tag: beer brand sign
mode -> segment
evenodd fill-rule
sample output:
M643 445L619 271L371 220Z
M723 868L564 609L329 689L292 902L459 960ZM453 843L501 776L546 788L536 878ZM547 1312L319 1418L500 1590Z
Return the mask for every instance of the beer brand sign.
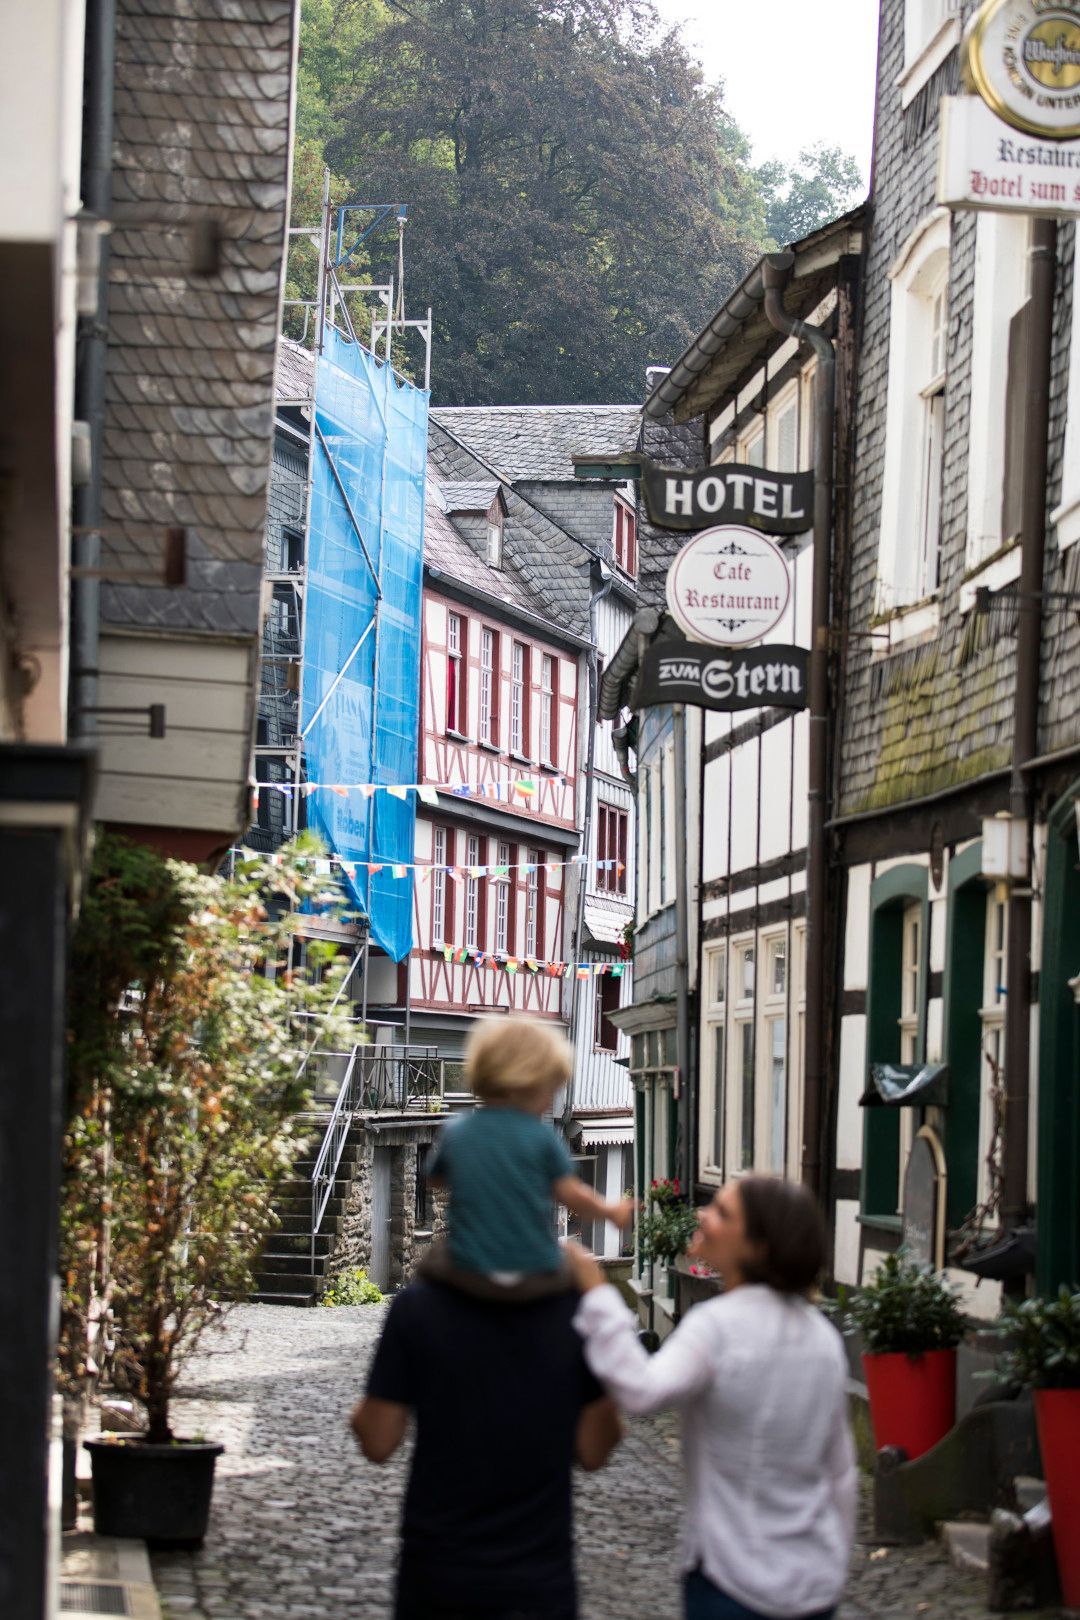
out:
M691 473L662 467L643 460L641 480L650 519L656 526L678 530L699 530L723 518L770 534L795 535L809 530L813 521L814 478L812 473L777 473L753 466L734 463L711 466Z
M667 602L672 617L686 636L695 641L730 647L746 647L762 640L780 623L790 603L791 583L787 561L778 546L761 533L743 526L726 526L709 529L695 536L677 555L667 576Z
M760 707L776 707L799 711L808 705L808 650L794 646L776 645L745 650L705 648L689 641L664 640L651 645L645 653L637 702L642 706L680 703L716 711L729 712Z
M965 37L964 66L968 83L998 118L1017 129L1052 140L1066 140L1080 136L1080 0L986 0L970 21Z

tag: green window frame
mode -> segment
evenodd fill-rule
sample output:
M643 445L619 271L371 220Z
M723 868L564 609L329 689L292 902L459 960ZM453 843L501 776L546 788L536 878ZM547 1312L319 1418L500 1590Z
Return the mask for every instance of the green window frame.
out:
M983 999L986 925L987 882L982 873L983 846L981 839L950 859L947 884L946 965L944 985L944 1044L949 1073L949 1099L943 1132L947 1169L947 1227L955 1230L976 1206L978 1193L980 1124L983 1081L983 1030L981 1014Z
M1039 1097L1038 1102L1038 1205L1036 1280L1039 1291L1050 1295L1062 1284L1073 1287L1080 1281L1080 1013L1068 981L1080 968L1080 871L1078 867L1078 828L1075 805L1080 796L1080 777L1054 807L1049 816L1040 987Z
M927 867L908 862L891 868L872 882L870 897L870 934L866 1038L866 1062L899 1062L901 1053L900 1020L901 1014L904 912L914 903L921 904L921 954L916 1061L924 1061L925 1051L929 948L929 875ZM863 1160L860 1187L860 1217L863 1222L897 1231L901 1221L897 1213L900 1185L899 1150L900 1110L892 1107L869 1107L864 1110Z

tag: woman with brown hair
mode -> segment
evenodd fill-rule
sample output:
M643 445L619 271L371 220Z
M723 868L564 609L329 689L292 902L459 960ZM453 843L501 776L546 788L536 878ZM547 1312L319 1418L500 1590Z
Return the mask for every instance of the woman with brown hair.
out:
M808 1299L825 1265L825 1232L820 1210L809 1192L797 1184L752 1175L724 1186L699 1214L699 1228L688 1252L722 1274L724 1294L692 1309L656 1355L649 1357L638 1341L635 1320L593 1259L578 1249L570 1252L582 1298L575 1317L591 1369L628 1413L639 1415L675 1405L681 1409L688 1492L682 1542L686 1620L830 1620L844 1587L854 1530L855 1463L846 1410L846 1360L840 1336Z

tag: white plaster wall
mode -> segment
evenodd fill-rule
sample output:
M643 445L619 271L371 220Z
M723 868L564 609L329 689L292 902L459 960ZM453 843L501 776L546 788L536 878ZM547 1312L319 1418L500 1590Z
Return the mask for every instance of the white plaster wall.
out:
M791 846L789 827L792 782L791 755L792 721L787 721L766 732L760 739L762 754L761 823L761 860L768 861L788 852Z
M756 863L757 749L759 743L756 739L732 753L733 797L734 814L732 825L732 870L738 872Z
M836 1206L834 1250L834 1272L835 1280L848 1286L855 1286L859 1281L858 1271L860 1230L858 1219L859 1207L857 1201L840 1200Z
M792 786L794 810L793 827L793 848L806 848L808 841L808 758L809 718L804 710L798 714L793 722L795 731L794 769Z
M860 1169L862 1161L863 1135L863 1112L858 1103L866 1087L866 1014L849 1014L841 1019L839 1063L839 1081L836 1159L837 1168L843 1170Z
M725 755L706 766L704 786L704 812L702 818L703 858L703 874L705 882L727 875L730 756Z
M869 922L871 866L865 865L850 869L848 876L844 955L843 981L845 989L866 989L868 984L869 940Z
M934 998L928 1001L927 1010L926 1045L926 1062L935 1063L942 1061L944 1048L943 1040L944 1018L944 1003L942 998Z

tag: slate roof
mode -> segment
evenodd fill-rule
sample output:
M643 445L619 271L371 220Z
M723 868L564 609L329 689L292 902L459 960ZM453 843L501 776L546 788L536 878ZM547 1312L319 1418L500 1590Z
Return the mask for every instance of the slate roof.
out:
M533 603L533 611L582 637L588 634L589 568L592 554L588 548L570 536L514 490L507 481L500 485L506 507L503 546L504 574L514 576ZM442 425L443 412L432 413L429 431L429 475L445 485L480 479L487 469L472 451ZM482 564L488 587L499 578L499 570L489 568L484 561L487 530L480 519L458 518L456 529Z
M573 481L572 455L586 451L613 457L630 451L636 446L641 416L640 407L632 405L562 406L451 407L433 410L432 418L461 438L510 483L522 481Z
M313 353L294 341L283 337L279 344L275 377L275 391L277 400L281 403L293 403L310 398L313 373Z
M440 486L445 510L449 513L487 513L498 493L500 486L497 480L490 479L485 481L449 481Z
M140 585L104 586L101 617L111 625L252 635L257 629L272 430L272 412L288 175L294 0L245 0L243 7L216 0L117 0L112 228L110 243L108 344L103 469L103 566L149 573L161 568L164 527L181 524L189 530L189 579L182 590ZM189 270L192 225L217 229L221 267L211 276Z
M511 609L518 609L532 616L554 620L550 604L538 599L521 578L512 561L504 557L504 568L491 568L465 537L458 531L443 505L443 490L429 462L425 509L424 560L428 568L434 568L464 588L493 597Z

